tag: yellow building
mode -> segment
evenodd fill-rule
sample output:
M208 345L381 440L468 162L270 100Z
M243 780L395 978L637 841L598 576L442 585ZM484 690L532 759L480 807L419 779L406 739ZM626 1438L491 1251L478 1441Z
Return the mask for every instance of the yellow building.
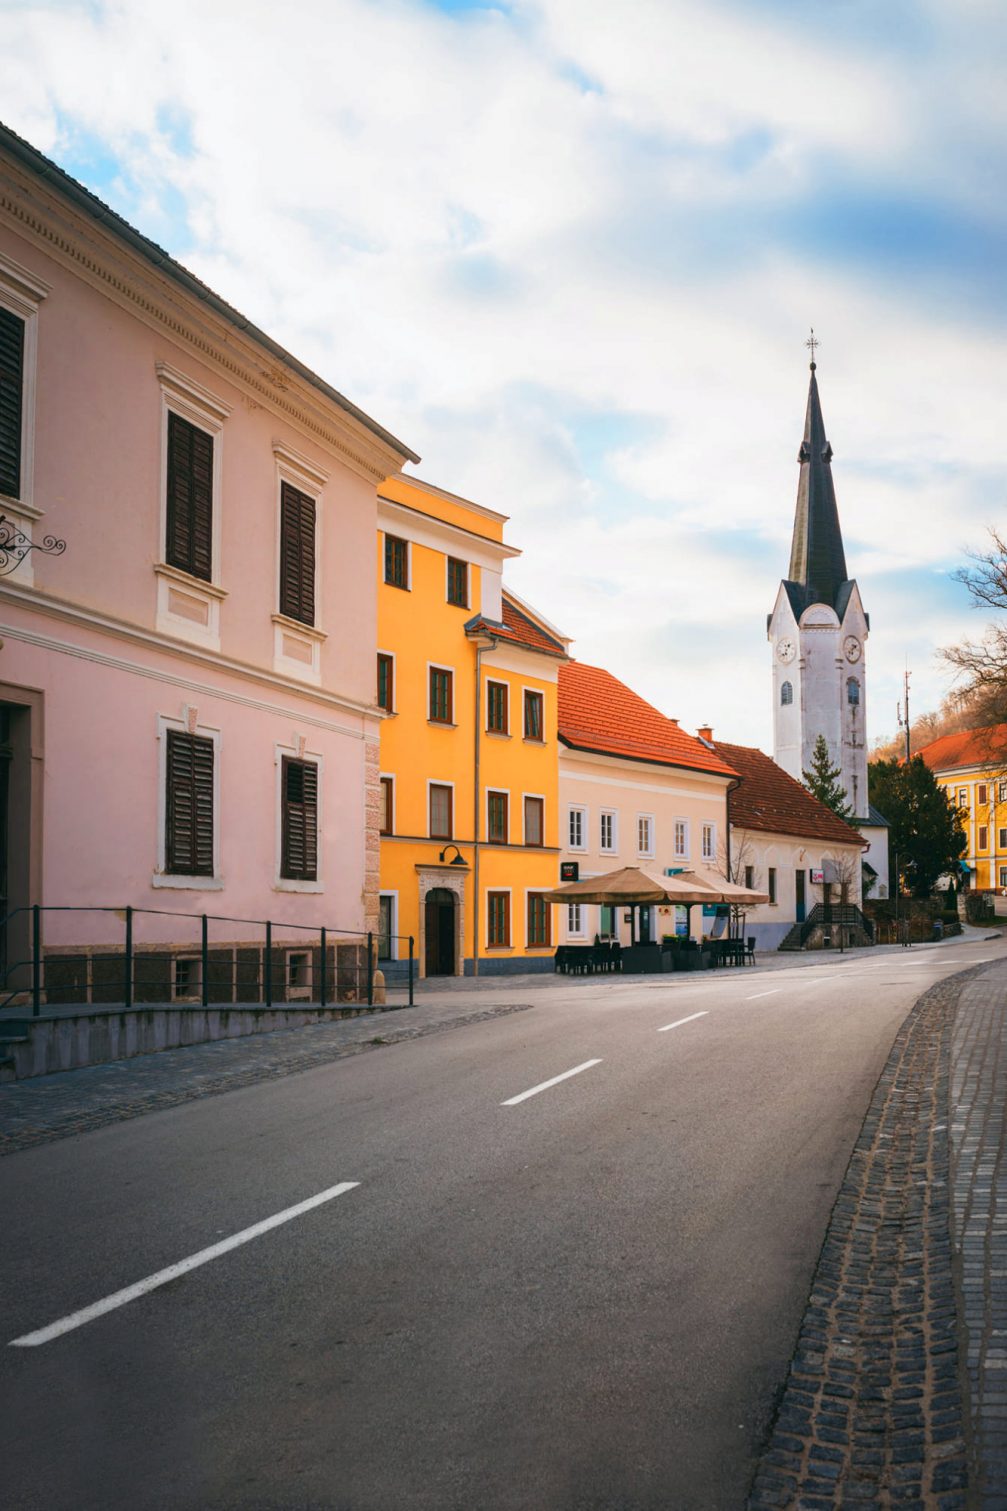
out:
M1007 723L994 726L950 734L929 743L918 752L951 799L962 812L964 829L968 838L968 849L961 865L969 886L974 890L1007 890Z
M381 727L379 788L372 799L379 805L381 958L387 976L401 971L411 935L421 975L487 974L551 968L554 945L552 908L540 895L558 883L559 825L557 718L558 667L567 657L567 640L502 586L503 563L519 553L503 540L504 516L416 479L396 475L378 489L378 705L386 712Z

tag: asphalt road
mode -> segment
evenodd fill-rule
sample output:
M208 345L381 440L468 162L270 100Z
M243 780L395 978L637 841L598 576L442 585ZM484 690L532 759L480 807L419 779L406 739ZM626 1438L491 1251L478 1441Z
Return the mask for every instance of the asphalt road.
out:
M534 1009L399 1045L26 1151L0 1161L3 1238L3 1499L18 1511L286 1508L308 1511L634 1511L740 1508L791 1351L829 1213L877 1078L904 1015L931 981L1001 952L993 944L807 962L776 972L727 971L670 985L587 981L521 995ZM15 1343L344 1182L353 1186L47 1341ZM577 1070L521 1101L521 1093Z

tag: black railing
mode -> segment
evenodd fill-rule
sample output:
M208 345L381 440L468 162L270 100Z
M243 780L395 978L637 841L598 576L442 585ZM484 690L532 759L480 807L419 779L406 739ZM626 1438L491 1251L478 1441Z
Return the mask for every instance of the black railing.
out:
M818 928L856 928L865 933L872 943L876 942L874 923L864 914L860 908L852 904L833 904L817 903L800 927L800 944L802 949L813 931Z
M28 916L31 952L27 958L7 963L0 985L2 1010L19 998L30 999L33 1016L40 1016L44 997L47 1006L115 1006L164 1005L213 1007L252 1005L294 1010L309 1006L327 1007L356 1002L374 1007L375 973L387 958L377 947L406 947L408 1006L414 1006L415 958L414 937L275 921L132 907L34 906L16 909L0 920L0 930L16 918ZM123 943L42 946L42 915L84 913L121 918ZM193 938L146 942L136 936L144 918L179 920Z

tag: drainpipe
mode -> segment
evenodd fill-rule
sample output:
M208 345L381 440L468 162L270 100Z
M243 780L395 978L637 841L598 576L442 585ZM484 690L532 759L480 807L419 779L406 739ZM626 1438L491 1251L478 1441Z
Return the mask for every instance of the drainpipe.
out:
M481 826L480 822L481 794L480 768L481 754L481 669L483 652L495 648L498 642L494 637L485 637L476 641L474 751L473 845L473 976L479 975L480 918L481 914L479 885L480 881L480 842Z

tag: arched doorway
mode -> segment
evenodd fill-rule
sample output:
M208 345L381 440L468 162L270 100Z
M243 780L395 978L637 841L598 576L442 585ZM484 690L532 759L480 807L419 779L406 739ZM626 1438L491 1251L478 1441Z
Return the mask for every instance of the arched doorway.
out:
M425 901L425 972L426 976L441 975L454 975L456 971L455 950L456 927L455 912L457 901L455 893L447 888L437 887L427 893Z

